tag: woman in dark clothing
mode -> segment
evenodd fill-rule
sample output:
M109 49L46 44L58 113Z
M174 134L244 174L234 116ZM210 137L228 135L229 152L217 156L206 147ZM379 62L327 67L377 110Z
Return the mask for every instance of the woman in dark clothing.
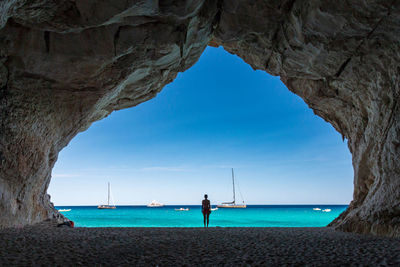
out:
M204 227L208 227L209 223L209 216L211 212L211 208L210 201L208 199L208 195L206 194L205 193L204 198L206 199L202 200L202 211L204 219Z

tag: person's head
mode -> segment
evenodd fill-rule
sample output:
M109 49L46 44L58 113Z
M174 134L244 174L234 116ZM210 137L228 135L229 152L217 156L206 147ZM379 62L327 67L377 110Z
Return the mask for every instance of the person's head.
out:
M204 198L207 199L208 197L207 193L206 195L205 193Z

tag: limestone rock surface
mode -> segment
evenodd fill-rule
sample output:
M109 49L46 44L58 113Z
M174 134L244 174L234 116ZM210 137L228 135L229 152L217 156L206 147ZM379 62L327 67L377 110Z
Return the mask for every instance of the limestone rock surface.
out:
M32 223L59 216L53 207L46 192L58 153L79 132L88 128L92 122L102 119L115 110L134 106L152 98L179 73L195 64L207 45L222 46L228 51L241 57L255 69L259 69L280 77L290 90L300 96L316 114L332 124L348 143L354 167L354 198L348 209L329 225L341 230L392 236L400 236L400 114L399 110L400 90L400 1L274 0L270 1L252 0L199 1L169 0L157 1L145 0L85 1L15 0L0 1L0 212L0 227Z
M59 215L53 208L46 193L51 176L51 172L59 152L79 132L88 128L92 122L102 119L115 110L131 107L152 98L181 72L194 64L210 40L217 8L215 1L84 1L4 1L0 3L0 73L1 81L0 98L1 129L0 136L0 226L8 226L29 224Z

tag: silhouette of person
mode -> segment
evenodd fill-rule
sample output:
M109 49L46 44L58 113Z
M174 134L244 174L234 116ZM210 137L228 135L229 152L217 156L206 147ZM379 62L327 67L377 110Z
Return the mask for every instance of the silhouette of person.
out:
M202 200L202 211L204 219L204 227L208 227L209 223L209 216L211 212L211 209L210 200L208 200L208 195L206 194L205 193L204 198L206 199Z

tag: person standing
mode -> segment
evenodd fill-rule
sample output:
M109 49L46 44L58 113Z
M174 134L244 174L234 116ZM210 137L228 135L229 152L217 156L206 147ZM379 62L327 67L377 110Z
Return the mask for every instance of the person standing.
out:
M204 227L208 227L209 223L209 216L211 212L211 209L210 200L208 200L208 195L206 194L205 193L204 198L206 199L202 200L202 211L204 219Z

